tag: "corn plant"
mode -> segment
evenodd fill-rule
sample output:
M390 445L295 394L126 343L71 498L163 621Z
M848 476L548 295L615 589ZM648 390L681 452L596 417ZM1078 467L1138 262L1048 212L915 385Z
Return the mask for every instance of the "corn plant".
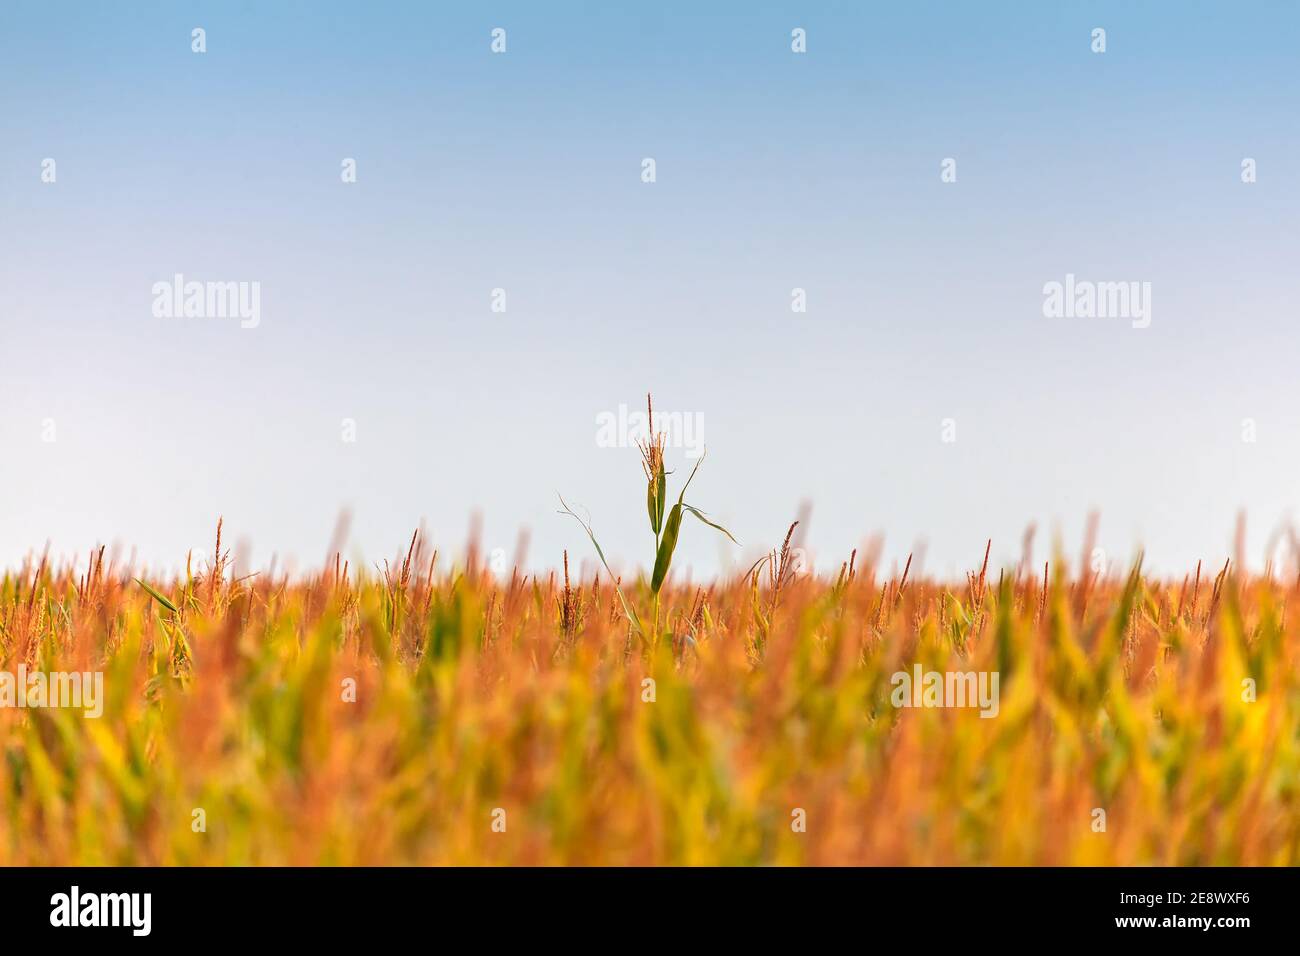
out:
M660 638L660 593L669 572L679 537L683 516L689 514L723 534L734 543L738 543L727 529L711 520L701 509L685 502L684 497L703 459L703 454L696 462L680 491L677 501L666 511L668 498L667 475L664 454L666 435L655 431L651 396L647 393L647 438L638 442L646 483L646 503L650 527L654 540L654 559L650 587L653 605L651 630L648 636L635 610L624 594L611 569L589 523L575 514L561 498L562 512L572 517L582 525L593 545L602 564L615 582L615 590L631 627L645 641L655 645Z

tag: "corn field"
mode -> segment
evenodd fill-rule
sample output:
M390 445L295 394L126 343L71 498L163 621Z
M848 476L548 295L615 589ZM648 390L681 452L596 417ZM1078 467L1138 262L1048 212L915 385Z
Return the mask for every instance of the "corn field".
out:
M177 579L136 580L97 553L73 568L35 560L4 575L0 588L0 650L5 670L104 672L104 702L97 719L73 709L0 707L0 864L122 865L393 865L1296 864L1300 851L1300 632L1286 609L1300 599L1300 585L1223 570L1167 583L1141 575L1071 575L1064 561L998 572L977 563L961 584L886 572L852 555L832 577L795 573L787 541L751 570L698 588L663 579L570 578L567 560L549 575L495 575L472 553L457 565L438 558L416 534L398 563L359 574L344 562L298 578L231 575L219 534L214 552ZM891 703L891 676L919 665L929 670L997 672L1002 700L992 719L971 708L904 708Z

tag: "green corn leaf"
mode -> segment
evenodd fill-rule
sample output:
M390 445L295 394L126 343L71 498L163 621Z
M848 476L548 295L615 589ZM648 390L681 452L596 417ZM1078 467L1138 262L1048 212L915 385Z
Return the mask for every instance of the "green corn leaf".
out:
M666 577L679 535L683 509L680 501L670 510L657 553L651 584L653 594L658 593Z
M657 478L655 495L656 501L656 513L654 530L656 535L660 533L664 519L667 493L666 473L662 465Z
M136 582L154 599L173 613L179 613L177 608L170 600L141 579L135 578Z
M561 496L562 512L574 518L583 528L593 545L603 566L609 575L626 616L638 634L644 639L644 632L638 617L617 583L617 578L608 564L602 549L589 525L580 517L573 512Z
M656 477L648 482L647 489L647 507L652 531L658 536L660 532L663 522L666 497L666 471L661 467Z
M738 545L739 543L729 531L724 527L708 519L703 512L693 506L683 504L683 508L705 524L721 532L729 538L734 543Z
M704 459L704 455L702 453L701 456L696 462L692 470L679 495L678 503L681 504L684 498L684 495Z

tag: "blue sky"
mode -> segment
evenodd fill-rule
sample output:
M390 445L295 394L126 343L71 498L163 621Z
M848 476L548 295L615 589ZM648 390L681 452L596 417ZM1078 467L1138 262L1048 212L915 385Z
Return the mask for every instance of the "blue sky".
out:
M1300 10L1292 4L1002 4L603 4L5 3L0 13L0 447L0 562L12 564L49 541L58 555L117 541L150 562L173 566L209 538L218 513L261 565L274 553L319 563L340 507L353 512L351 553L372 562L392 555L421 521L444 551L462 545L474 511L483 513L485 547L512 550L518 529L530 529L533 566L588 552L579 528L555 513L557 491L588 509L605 546L624 563L645 561L643 494L636 451L596 445L596 416L654 392L660 408L699 416L709 452L692 495L736 532L739 549L689 527L681 551L700 575L741 562L778 541L804 500L812 502L806 545L828 567L876 531L893 561L924 541L927 570L960 574L993 538L995 560L1015 560L1026 524L1037 523L1041 559L1055 531L1073 556L1089 511L1101 512L1101 544L1120 561L1144 545L1151 567L1172 573L1228 555L1237 510L1249 511L1249 558L1261 566L1267 534L1297 506L1300 436L1295 355ZM1065 277L1151 282L1153 323L1043 317L1042 286ZM151 287L174 276L261 283L261 324L153 316ZM807 30L808 53L790 52L792 28ZM507 53L490 53L492 28L507 30ZM339 181L344 157L357 159L358 182ZM1257 160L1258 182L1241 183L1242 158ZM943 158L957 159L957 182L939 181ZM207 53L191 52L192 28L207 30ZM491 289L506 289L507 312L490 311ZM808 312L790 311L794 287L807 290ZM1105 54L1089 49L1094 27L1108 31ZM56 159L57 182L41 183L42 159ZM642 158L656 160L657 181L641 182ZM355 420L357 441L340 441L342 419ZM939 440L945 418L956 421L957 441ZM1240 440L1245 418L1256 422L1257 441Z

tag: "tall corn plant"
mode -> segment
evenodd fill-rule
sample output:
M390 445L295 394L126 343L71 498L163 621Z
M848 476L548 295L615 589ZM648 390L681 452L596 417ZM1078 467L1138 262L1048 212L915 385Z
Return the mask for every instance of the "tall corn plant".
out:
M683 516L689 513L705 524L724 534L734 543L738 543L728 530L709 519L702 510L683 501L685 494L703 460L703 456L697 461L680 492L677 501L668 509L667 471L664 463L665 434L654 431L652 400L647 394L647 439L638 442L646 482L646 500L649 523L655 544L655 555L650 585L653 601L652 628L648 636L636 610L627 599L610 567L589 523L573 512L561 497L562 513L569 515L580 523L591 541L602 564L608 572L629 624L643 640L656 643L660 635L661 590L668 574L679 537Z

